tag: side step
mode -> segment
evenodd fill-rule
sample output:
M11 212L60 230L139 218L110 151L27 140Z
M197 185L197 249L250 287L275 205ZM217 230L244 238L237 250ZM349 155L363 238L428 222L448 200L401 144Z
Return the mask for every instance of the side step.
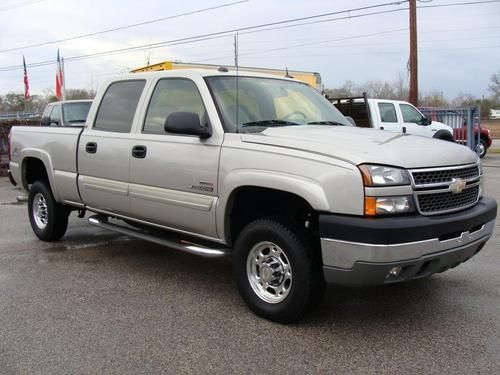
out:
M128 236L137 238L181 251L205 257L214 258L225 257L230 255L230 249L222 246L216 247L210 247L201 245L178 238L176 238L166 232L158 230L152 230L151 233L145 230L127 228L120 225L107 222L107 216L95 215L88 218L89 224L105 229L121 233Z

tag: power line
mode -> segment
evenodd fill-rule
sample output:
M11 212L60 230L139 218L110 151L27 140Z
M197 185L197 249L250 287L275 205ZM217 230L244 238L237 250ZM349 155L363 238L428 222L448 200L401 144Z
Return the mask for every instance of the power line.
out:
M417 8L434 8L445 7L462 6L471 5L482 4L495 3L500 2L500 0L486 0L482 1L468 2L452 3L442 4L431 5L427 5L417 6Z
M254 30L271 26L286 24L309 19L322 18L330 15L348 13L350 18L359 17L364 15L350 15L351 12L357 12L370 9L399 5L407 2L407 0L403 1L391 2L356 8L333 12L324 13L315 15L290 19L238 28L234 28L228 30L175 39L166 41L135 46L83 55L65 58L65 62L80 60L85 58L115 54L145 49L152 49L166 46L190 43L224 37L238 32ZM26 65L29 67L34 67L53 64L56 60L48 60ZM24 67L21 65L0 67L0 71L6 71L19 69ZM389 10L383 12L392 12ZM333 18L331 21L337 20ZM366 14L366 16L373 14ZM316 22L322 22L321 20Z
M138 23L126 25L109 29L104 30L75 36L56 40L17 47L1 50L0 49L0 53L3 53L21 50L53 44L65 42L89 37L117 31L136 27L150 24L191 15L205 12L218 9L232 6L247 2L250 0L240 0L233 2L224 4L182 13L170 16L145 21Z
M12 9L16 9L22 7L38 3L43 1L45 0L26 0L28 1L24 1L17 3L16 3L2 7L0 7L0 12L4 12Z
M237 32L244 34L273 30L284 27L293 27L316 23L329 22L346 19L364 17L374 15L390 13L409 10L406 8L391 10L386 10L378 12L365 13L358 15L353 15L350 13L359 11L390 6L395 6L403 4L408 0L401 1L378 4L370 6L356 8L333 12L324 13L310 16L284 20L239 28L187 37L160 42L147 44L124 48L71 57L65 59L66 62L77 61L89 58L106 56L128 52L138 51L146 49L153 49L168 46L185 44L228 37ZM461 6L468 5L500 2L500 0L482 1L434 5L433 7ZM302 23L290 25L286 24L309 19L322 18L330 15L348 13L347 17L340 17L323 20L316 20L312 22ZM56 60L47 60L35 63L28 64L28 67L37 67L55 64ZM23 65L16 65L14 66L0 67L0 72L23 69ZM270 27L268 26L286 25L278 27Z

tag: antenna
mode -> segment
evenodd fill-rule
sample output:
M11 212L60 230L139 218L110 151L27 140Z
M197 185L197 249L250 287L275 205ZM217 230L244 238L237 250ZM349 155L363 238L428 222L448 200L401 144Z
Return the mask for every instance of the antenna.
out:
M236 71L236 104L235 108L236 112L236 130L238 134L239 132L239 115L238 117L239 111L239 72L238 51L238 38L239 36L237 32L234 37L234 59Z

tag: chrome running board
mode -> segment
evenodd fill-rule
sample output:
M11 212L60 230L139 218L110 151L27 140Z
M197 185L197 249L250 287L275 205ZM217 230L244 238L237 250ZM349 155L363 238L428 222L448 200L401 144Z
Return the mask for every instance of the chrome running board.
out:
M218 246L208 246L202 245L176 237L168 232L152 229L151 233L146 230L128 228L120 225L108 222L108 216L95 215L88 218L89 224L105 229L113 231L132 237L155 243L161 245L181 251L201 256L212 258L225 257L230 255L230 250L228 247Z

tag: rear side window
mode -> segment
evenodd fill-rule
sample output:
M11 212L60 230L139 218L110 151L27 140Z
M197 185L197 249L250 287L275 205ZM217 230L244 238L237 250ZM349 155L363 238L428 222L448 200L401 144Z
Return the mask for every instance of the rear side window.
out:
M126 81L116 82L110 85L105 93L99 108L94 125L95 129L107 131L128 133L131 129L132 124L139 100L145 85L145 80L128 80Z
M395 106L391 103L378 103L379 110L380 112L381 122L385 122L394 123L398 122L396 113L395 108Z

